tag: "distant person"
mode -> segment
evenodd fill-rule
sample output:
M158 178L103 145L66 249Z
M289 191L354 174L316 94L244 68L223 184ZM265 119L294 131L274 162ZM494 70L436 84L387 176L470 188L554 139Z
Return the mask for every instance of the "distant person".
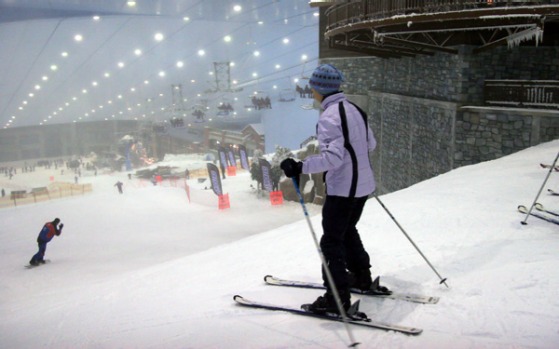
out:
M119 181L114 185L117 187L120 194L123 194L123 183Z
M1 196L4 197L5 197L5 191L3 187L1 191Z
M44 225L37 238L37 241L39 250L31 259L29 263L33 266L37 266L46 263L44 257L46 250L47 243L50 242L55 235L58 236L61 234L64 224L59 225L60 219L56 217L52 222L48 222Z
M188 167L185 171L185 177L186 179L190 179L190 170L189 172Z

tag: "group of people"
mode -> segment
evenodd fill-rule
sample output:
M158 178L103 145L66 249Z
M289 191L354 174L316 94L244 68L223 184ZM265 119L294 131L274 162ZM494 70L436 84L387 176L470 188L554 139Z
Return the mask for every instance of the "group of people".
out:
M251 100L254 108L258 110L263 109L271 109L272 107L270 98L266 96L267 97L260 97L253 96Z
M340 313L339 303L343 307L343 311L348 311L351 305L351 287L369 291L373 286L370 268L370 257L363 245L356 226L359 221L368 197L374 193L376 185L373 171L368 154L376 148L376 141L373 133L368 124L367 115L357 106L349 101L340 89L343 78L342 73L332 65L324 64L316 68L312 74L309 83L313 98L320 104L323 110L319 118L317 128L317 137L320 153L301 160L286 158L280 166L286 177L298 179L301 174L325 173L326 196L322 209L322 224L323 234L320 240L320 248L326 262L322 267L322 275L327 291L307 307L309 311L320 313ZM57 218L45 224L37 239L39 250L31 259L30 264L35 265L43 263L47 244L53 237L61 234L63 226ZM119 181L115 184L121 194L123 184ZM326 267L331 274L333 283L329 282ZM186 170L184 176L190 175Z
M296 85L296 92L299 94L300 98L313 98L313 96L312 89L307 85L303 88L298 85Z

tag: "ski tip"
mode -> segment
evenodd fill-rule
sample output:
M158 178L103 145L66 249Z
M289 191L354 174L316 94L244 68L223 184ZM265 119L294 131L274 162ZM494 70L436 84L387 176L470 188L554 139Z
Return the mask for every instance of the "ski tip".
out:
M233 297L234 301L242 300L243 298L243 297L239 295L236 295Z
M264 281L266 282L269 280L267 279L271 279L275 278L271 275L267 275L264 277Z
M348 346L349 348L353 348L358 346L362 343L356 342L353 343Z

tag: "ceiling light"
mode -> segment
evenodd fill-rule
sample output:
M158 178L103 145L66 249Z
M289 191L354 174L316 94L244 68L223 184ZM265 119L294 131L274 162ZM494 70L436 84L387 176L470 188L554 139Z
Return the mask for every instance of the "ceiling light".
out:
M199 50L198 53L199 56L204 56L205 55L205 51L203 50Z
M161 33L157 33L154 35L154 39L157 41L162 41L164 39L164 35Z
M146 84L149 84L149 82L150 81L146 80L145 79L144 84L148 85Z
M29 93L29 97L34 97L34 94L33 93ZM26 104L26 103L25 102L25 104Z
M176 65L178 68L182 68L184 66L184 62L182 61L177 61Z
M117 64L119 68L123 68L125 66L123 62L118 62L118 64Z
M252 74L253 77L257 77L259 75L255 72L253 73Z
M284 44L288 44L289 43L289 39L287 38L285 38L282 40Z
M100 16L96 16L98 15L92 17L94 21L99 21L100 20Z
M40 85L36 85L34 86L35 90L40 90L41 88L41 86Z
M275 65L275 69L280 69L281 67L281 65L277 64Z
M240 12L242 9L243 8L239 5L235 5L233 8L234 11L236 12Z
M302 60L305 61L309 58L308 57L306 54L303 54L301 57Z
M47 76L43 76L42 79L43 81L47 81L48 79L48 77Z
M183 21L187 22L191 20L190 19L189 17L183 17Z
M127 6L131 7L135 7L136 5L136 1L132 1L131 0L127 1Z
M110 77L110 73L106 72L105 74L104 72L104 77L106 78Z
M55 71L59 68L55 65L51 65L50 68L52 71Z
M99 84L95 81L93 81L92 84L92 86L96 86Z
M161 71L157 74L161 77L165 77L166 74L165 71Z
M83 40L83 36L81 34L77 34L74 36L74 40L78 42L84 41Z
M87 92L86 88L85 90L84 88L82 91L83 94L86 94Z
M227 35L228 36L225 36L223 40L226 42L231 42L232 39L231 36Z
M262 21L258 21L259 26L260 25L263 25L265 23Z
M134 53L136 56L140 56L142 53L142 51L140 49L136 49L135 51L134 49Z
M63 57L68 57L68 53L66 52L62 52L61 55Z
M230 62L229 65L230 67L234 67L235 66L235 62Z
M255 57L259 57L260 56L260 52L258 51L254 51L253 54Z

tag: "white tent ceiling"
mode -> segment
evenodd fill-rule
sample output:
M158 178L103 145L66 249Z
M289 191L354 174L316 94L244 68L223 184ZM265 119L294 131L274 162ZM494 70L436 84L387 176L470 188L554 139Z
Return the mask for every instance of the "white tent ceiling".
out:
M316 67L318 56L318 13L304 0L137 0L132 7L127 0L0 0L0 127L7 128L34 125L118 119L123 120L137 119L156 120L164 118L179 94L172 92L172 85L181 85L183 105L188 108L197 103L198 94L217 87L214 62L232 62L230 73L233 88L242 88L246 91L265 91L271 95L276 91L294 87L294 80ZM162 34L163 40L156 40L156 34ZM219 72L219 81L223 82L222 76Z

